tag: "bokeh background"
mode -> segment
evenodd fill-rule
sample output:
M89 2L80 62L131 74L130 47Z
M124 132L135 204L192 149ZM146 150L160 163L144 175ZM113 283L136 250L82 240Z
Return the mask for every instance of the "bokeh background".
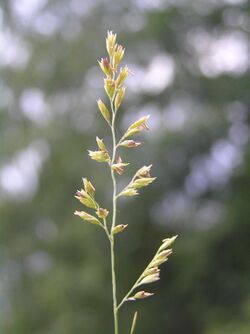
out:
M104 97L102 75L96 61L105 55L105 36L108 29L118 32L119 40L126 48L125 61L134 73L127 82L126 100L118 117L120 135L132 121L145 114L152 114L149 123L151 130L141 136L144 146L122 152L131 163L123 180L127 180L142 165L153 163L153 173L159 179L135 199L125 199L120 202L118 217L120 223L129 223L129 228L118 238L118 262L119 298L123 295L144 267L164 237L179 234L174 253L163 270L161 281L147 289L156 293L155 298L127 305L121 312L121 333L128 333L132 316L135 310L140 311L137 333L178 334L250 334L250 172L249 125L250 88L249 65L250 4L245 0L50 0L0 0L0 278L0 332L6 334L109 334L113 332L112 323L110 270L108 244L102 231L82 222L72 214L80 205L74 198L75 190L81 186L81 177L85 176L91 179L98 190L98 198L109 206L110 183L108 170L88 158L87 149L95 148L95 138L97 134L109 143L108 130L96 107L97 98Z

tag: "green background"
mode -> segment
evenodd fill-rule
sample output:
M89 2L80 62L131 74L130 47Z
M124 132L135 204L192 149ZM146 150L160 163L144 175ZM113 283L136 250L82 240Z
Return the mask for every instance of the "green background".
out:
M109 334L113 332L112 321L109 245L101 230L73 216L74 210L81 208L74 197L76 189L81 188L81 176L88 177L95 184L98 199L110 208L110 180L107 168L88 159L87 149L95 149L95 135L103 138L110 145L109 130L95 106L99 97L104 98L102 75L96 60L106 55L105 38L108 28L118 33L119 42L127 48L123 64L127 63L133 73L127 82L126 99L118 115L119 136L132 121L145 114L151 114L149 125L151 130L135 138L143 141L143 147L122 150L123 160L131 162L124 176L119 177L119 187L141 166L153 163L153 173L158 178L153 185L143 190L137 198L120 200L118 215L119 223L129 224L128 230L118 237L117 254L119 300L143 269L164 237L180 234L174 246L174 253L162 270L161 281L145 288L156 293L153 298L126 305L121 312L121 333L127 333L135 309L139 311L137 333L176 334L248 334L250 330L250 169L249 128L250 83L249 70L249 34L250 30L249 3L243 0L110 1L98 0L1 0L0 5L0 276L0 332L4 334Z

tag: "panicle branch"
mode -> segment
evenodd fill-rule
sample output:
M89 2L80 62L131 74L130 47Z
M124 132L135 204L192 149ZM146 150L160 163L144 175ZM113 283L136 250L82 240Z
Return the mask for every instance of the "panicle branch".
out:
M121 196L133 196L138 194L138 193L137 189L148 186L150 184L156 179L155 177L151 177L150 172L152 165L148 165L150 166L144 166L138 170L130 182L117 196L117 198Z
M161 245L152 259L142 273L138 279L129 291L122 300L118 306L118 310L126 301L134 301L138 299L143 299L149 297L153 295L153 293L143 291L139 291L132 295L135 289L142 285L149 284L160 280L160 271L159 266L168 260L168 256L172 254L172 249L168 248L173 244L177 237L177 235L170 238L164 239Z

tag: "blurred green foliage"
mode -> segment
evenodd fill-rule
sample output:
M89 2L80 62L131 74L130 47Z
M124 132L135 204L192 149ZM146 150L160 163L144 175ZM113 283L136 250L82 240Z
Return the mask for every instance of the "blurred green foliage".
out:
M249 58L250 4L245 0L197 1L141 1L19 0L0 1L0 71L0 246L0 327L3 334L27 334L112 333L111 285L108 243L101 231L80 221L72 215L79 206L74 197L75 190L80 187L81 177L86 176L93 181L104 204L109 205L110 185L108 171L88 158L86 150L95 147L95 135L106 138L108 130L96 107L96 99L102 96L102 76L95 60L105 55L104 37L109 28L118 33L119 40L126 48L125 62L129 64L134 74L128 82L128 91L123 113L119 115L120 135L132 119L146 113L151 113L151 131L143 137L144 146L124 153L132 163L128 170L130 175L141 166L152 162L158 181L135 199L121 201L118 215L119 223L130 223L127 231L119 237L118 252L119 297L121 297L147 263L162 238L178 233L180 237L175 245L175 251L162 273L161 281L153 286L156 296L145 301L127 305L121 313L122 333L128 332L134 311L139 310L138 333L207 334L246 334L250 332L250 241L250 208L249 91L250 87Z

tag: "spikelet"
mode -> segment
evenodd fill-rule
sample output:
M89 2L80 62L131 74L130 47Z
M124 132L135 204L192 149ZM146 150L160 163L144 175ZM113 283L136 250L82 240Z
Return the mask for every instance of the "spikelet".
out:
M75 211L74 214L78 216L84 220L93 224L102 226L101 222L95 217L83 211Z
M104 118L108 123L109 125L110 123L110 113L108 109L105 105L101 99L100 98L97 102L99 109L101 113Z

